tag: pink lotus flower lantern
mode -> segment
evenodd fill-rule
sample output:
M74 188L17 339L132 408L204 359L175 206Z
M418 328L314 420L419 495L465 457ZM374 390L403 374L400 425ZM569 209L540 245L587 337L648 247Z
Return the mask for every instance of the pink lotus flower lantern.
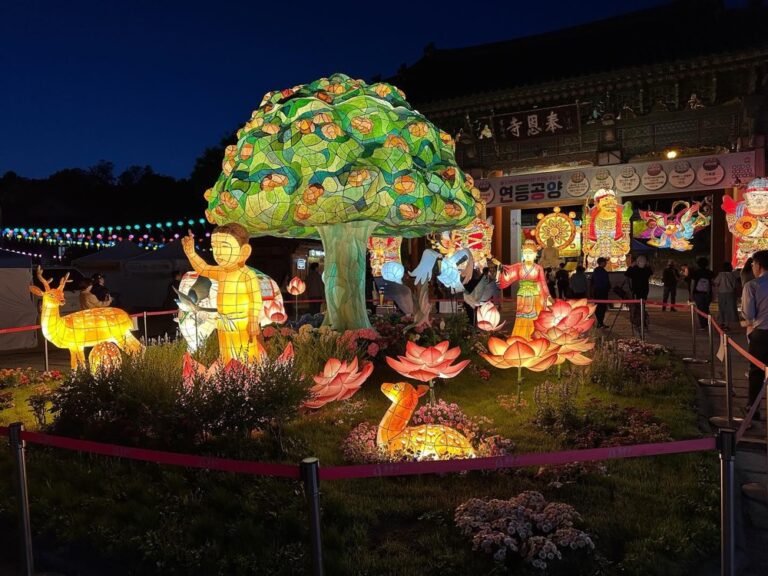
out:
M406 346L406 355L396 358L386 357L387 364L403 376L424 382L428 382L430 386L430 402L435 404L433 379L438 378L452 378L456 376L469 364L470 360L463 360L452 366L453 361L457 359L460 353L460 347L449 348L450 342L446 340L434 346L428 347L423 347L409 341Z
M518 372L517 384L518 388L518 401L521 395L522 367L537 372L541 372L556 364L558 357L557 352L560 347L544 338L529 339L519 336L511 336L505 340L494 337L489 338L488 345L489 353L480 355L493 366L502 369L517 368Z
M297 297L305 292L306 288L306 285L302 279L297 276L291 279L288 285L287 291L292 295Z
M304 293L306 289L306 283L297 276L291 279L286 290L295 297L295 320L298 321L298 296Z
M264 314L269 321L273 323L281 324L287 321L287 315L282 304L274 300L269 300L264 307Z
M364 362L362 369L358 369L358 361L356 357L352 361L348 362L332 358L327 361L322 374L312 377L317 384L310 389L312 398L303 405L308 408L319 408L330 402L348 399L357 392L373 370L372 362Z
M482 330L491 332L500 330L506 322L499 323L500 319L500 314L498 310L492 302L488 301L477 308L477 327Z
M580 353L590 350L594 347L594 343L581 336L594 325L594 315L595 305L588 304L586 299L568 301L556 300L550 308L542 311L534 323L535 331L535 336L543 338L560 347L557 351L558 378L560 373L560 365L567 360L576 365L587 365L593 360Z

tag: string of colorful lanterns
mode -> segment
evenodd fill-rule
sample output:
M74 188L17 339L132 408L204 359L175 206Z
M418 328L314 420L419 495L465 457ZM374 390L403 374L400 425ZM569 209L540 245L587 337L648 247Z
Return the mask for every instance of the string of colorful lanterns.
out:
M138 246L148 250L155 250L162 247L167 243L177 240L185 234L187 228L198 225L208 226L204 218L161 222L129 225L74 227L5 227L0 234L4 240L35 243L39 245L58 246L74 246L98 249L110 247L124 240L136 242Z

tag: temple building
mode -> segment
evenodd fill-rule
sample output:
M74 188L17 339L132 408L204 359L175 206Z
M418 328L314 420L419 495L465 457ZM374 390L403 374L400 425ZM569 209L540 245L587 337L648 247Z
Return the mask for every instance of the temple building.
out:
M719 0L677 0L657 7L567 29L485 45L454 49L426 48L420 61L401 68L391 82L403 89L416 108L455 138L458 164L473 175L487 203L488 215L495 226L492 251L505 262L518 262L521 242L533 236L540 220L558 206L560 216L571 214L577 231L594 209L594 193L601 188L614 191L617 205L632 203L631 253L648 250L656 259L709 257L716 267L736 254L721 205L725 194L739 201L749 181L765 175L766 94L768 79L768 9L759 1L731 9ZM696 217L696 234L672 246L672 236L663 237L665 214L670 221ZM573 268L582 252L578 233L564 254ZM656 238L652 229L649 213L659 215Z

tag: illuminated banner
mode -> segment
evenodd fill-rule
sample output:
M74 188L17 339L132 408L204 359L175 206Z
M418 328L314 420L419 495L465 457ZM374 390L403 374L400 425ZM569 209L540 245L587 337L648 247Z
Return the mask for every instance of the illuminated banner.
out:
M578 131L579 123L578 107L574 104L563 106L523 111L475 118L472 124L474 134L476 139L494 139L498 141L511 140L522 140L546 136L554 136Z
M730 188L739 185L746 185L751 179L764 174L763 148L751 151L704 157L696 157L667 161L624 164L596 167L581 167L577 169L477 180L476 184L488 207L499 206L523 207L528 204L553 204L582 203L588 192L600 189L613 189L622 197Z

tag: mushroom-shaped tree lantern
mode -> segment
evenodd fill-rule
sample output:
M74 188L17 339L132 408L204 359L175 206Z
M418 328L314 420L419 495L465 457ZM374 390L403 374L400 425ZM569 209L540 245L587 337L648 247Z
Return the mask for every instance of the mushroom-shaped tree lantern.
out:
M213 223L239 222L254 236L265 235L300 238L320 237L325 251L324 277L328 315L326 321L339 330L369 327L364 298L366 248L369 236L422 236L430 232L457 228L470 222L479 212L479 194L471 178L456 166L453 140L410 107L401 91L386 83L367 84L339 73L307 84L266 94L261 104L237 135L237 143L226 148L223 171L215 185L204 194L208 202L207 219Z

